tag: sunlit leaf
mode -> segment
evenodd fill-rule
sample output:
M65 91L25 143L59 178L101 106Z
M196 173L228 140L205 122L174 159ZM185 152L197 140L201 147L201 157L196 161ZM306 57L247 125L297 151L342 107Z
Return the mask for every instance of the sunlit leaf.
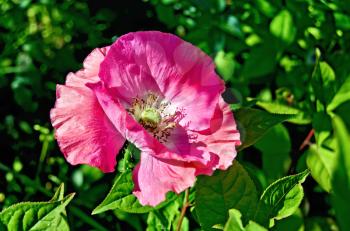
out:
M271 220L276 219L278 220L287 217L291 215L296 211L300 204L304 196L303 189L301 185L309 174L309 170L305 170L305 171L295 175L284 177L276 181L266 188L262 195L256 212L255 219L258 223L268 226Z

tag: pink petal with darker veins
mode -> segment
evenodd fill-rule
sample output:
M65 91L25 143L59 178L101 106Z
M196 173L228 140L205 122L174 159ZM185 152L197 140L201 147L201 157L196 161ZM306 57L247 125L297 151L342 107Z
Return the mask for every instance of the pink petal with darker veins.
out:
M60 148L67 160L72 164L88 164L92 166L100 168L103 172L113 172L116 164L116 156L118 152L123 145L125 140L111 123L99 104L94 94L85 84L98 81L97 73L98 73L99 64L103 58L107 48L95 49L88 57L84 63L85 69L80 70L76 74L70 73L67 77L66 85L58 85L56 92L56 100L55 107L51 110L50 115L52 124L55 129L55 136L58 142Z

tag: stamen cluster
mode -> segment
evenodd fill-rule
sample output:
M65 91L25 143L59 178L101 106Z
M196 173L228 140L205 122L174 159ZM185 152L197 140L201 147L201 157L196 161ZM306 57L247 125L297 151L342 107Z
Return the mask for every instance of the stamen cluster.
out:
M173 113L168 113L171 104L155 94L156 93L149 92L142 98L138 97L133 99L131 106L127 110L139 123L157 139L162 143L166 143L168 138L171 134L171 131L175 128L182 117L182 113L178 110Z

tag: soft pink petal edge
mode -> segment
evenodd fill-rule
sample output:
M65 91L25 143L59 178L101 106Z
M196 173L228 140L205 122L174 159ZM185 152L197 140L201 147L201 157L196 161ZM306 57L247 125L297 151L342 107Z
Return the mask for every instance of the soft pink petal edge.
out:
M228 104L227 104L221 96L213 117L211 121L210 129L196 133L197 140L202 142L206 144L206 149L210 152L216 154L219 158L219 162L216 168L224 170L231 166L233 161L237 154L236 147L241 144L240 138L240 134L237 128L233 113Z
M108 50L108 46L107 48L96 49L91 52L84 62L84 68L76 73L71 73L67 75L66 85L57 85L56 94L57 99L54 107L50 112L50 116L52 124L55 130L55 136L61 150L68 162L74 165L79 164L87 164L91 166L99 168L104 172L113 172L116 164L116 156L118 152L123 145L125 140L111 123L99 104L94 94L85 84L100 81L97 76L98 72L99 64L103 59Z

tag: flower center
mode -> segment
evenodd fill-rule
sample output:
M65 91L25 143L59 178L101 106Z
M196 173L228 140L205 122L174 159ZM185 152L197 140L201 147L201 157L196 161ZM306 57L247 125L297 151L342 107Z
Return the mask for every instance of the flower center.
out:
M154 108L147 108L141 112L141 116L140 121L141 119L141 124L144 124L149 126L150 127L155 128L160 123L162 118L160 113Z
M127 110L140 124L158 140L163 143L167 142L169 136L171 135L171 131L175 128L183 116L180 111L176 110L170 110L170 103L163 100L158 96L153 93L147 93L144 97L140 98L138 97L133 99L131 106ZM174 111L170 113L169 111Z

